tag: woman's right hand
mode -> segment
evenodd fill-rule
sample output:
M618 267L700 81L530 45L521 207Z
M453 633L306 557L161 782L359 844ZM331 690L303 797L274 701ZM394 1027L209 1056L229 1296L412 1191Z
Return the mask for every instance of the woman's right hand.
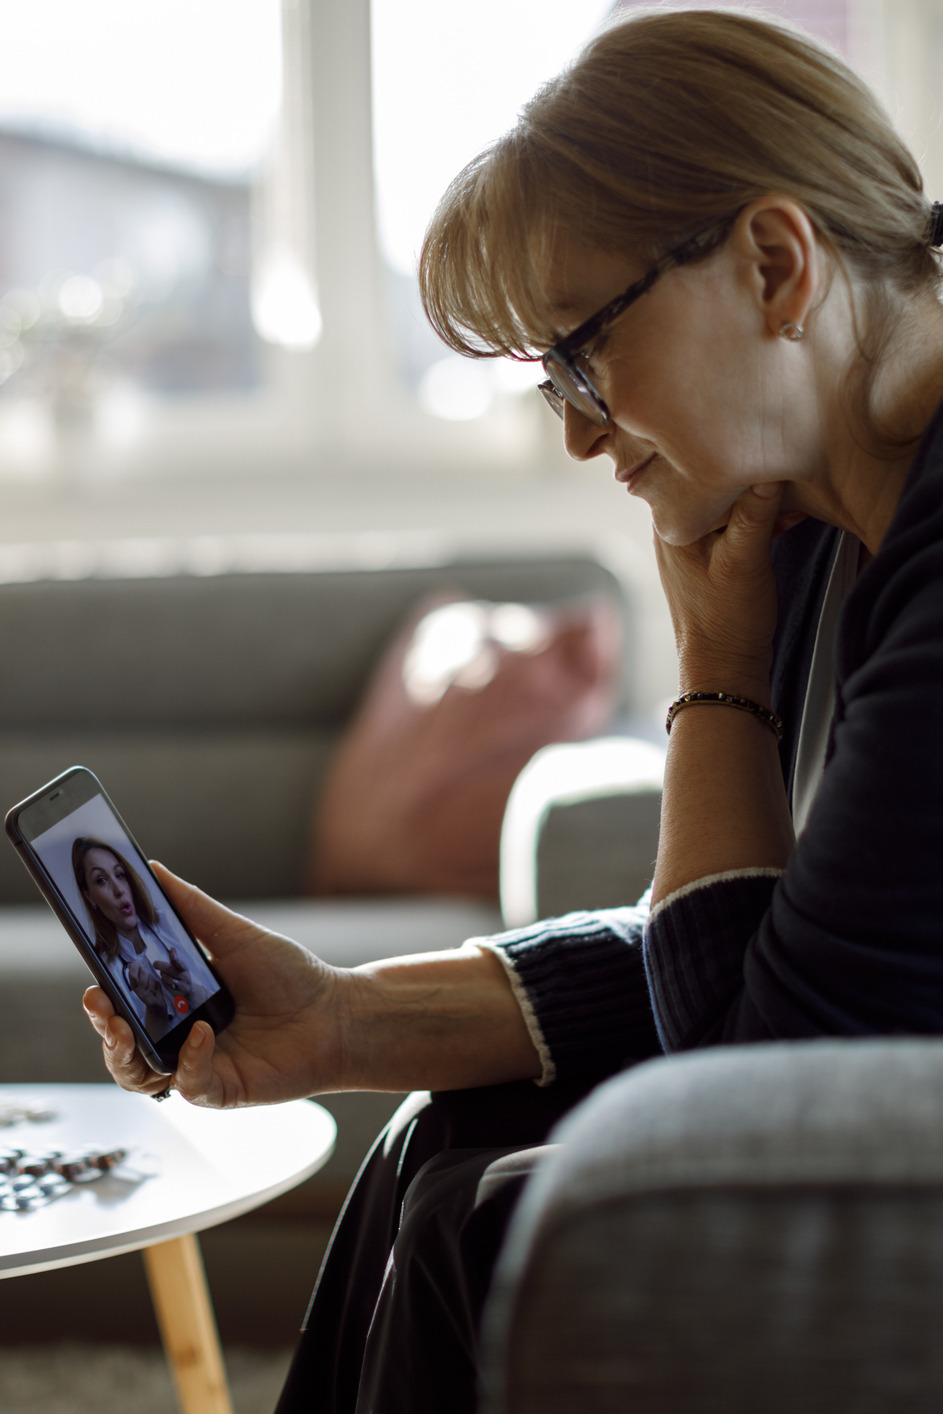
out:
M159 1015L166 1015L163 991L160 979L148 962L142 962L140 958L134 957L128 965L128 985L147 1009L157 1011Z
M235 1001L235 1018L217 1038L207 1021L197 1022L181 1049L172 1085L191 1103L216 1108L277 1102L343 1087L340 991L345 974L323 963L298 944L249 922L156 864L155 871L177 911L204 946ZM84 1006L102 1041L106 1067L121 1088L153 1095L167 1087L167 1077L152 1070L137 1050L130 1026L117 1014L103 990L93 986L85 993Z

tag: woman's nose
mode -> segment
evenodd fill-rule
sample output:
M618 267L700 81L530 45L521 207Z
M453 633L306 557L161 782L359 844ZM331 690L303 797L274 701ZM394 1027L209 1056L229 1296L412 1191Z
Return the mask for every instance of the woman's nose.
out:
M604 452L610 429L594 424L567 401L564 405L564 442L567 453L571 458L581 461L590 459Z

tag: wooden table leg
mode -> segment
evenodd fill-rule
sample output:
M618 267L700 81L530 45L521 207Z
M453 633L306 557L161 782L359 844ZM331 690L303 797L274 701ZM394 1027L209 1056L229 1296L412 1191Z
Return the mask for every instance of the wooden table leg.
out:
M182 1414L233 1414L232 1405L198 1239L194 1234L144 1248L142 1255L158 1322Z

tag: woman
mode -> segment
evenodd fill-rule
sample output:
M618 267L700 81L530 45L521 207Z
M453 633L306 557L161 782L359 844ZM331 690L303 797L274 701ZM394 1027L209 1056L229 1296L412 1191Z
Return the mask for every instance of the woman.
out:
M115 847L93 837L79 837L73 842L71 859L74 877L88 912L97 952L113 974L125 984L125 990L149 1036L157 1040L185 1014L205 1000L213 988L196 980L175 946L161 938L158 913L136 870Z
M837 58L791 30L733 13L671 12L626 18L526 107L516 129L457 178L433 221L420 264L425 308L444 339L463 353L541 359L571 455L612 458L617 480L652 507L657 558L677 633L680 692L672 711L660 844L652 893L639 907L570 916L441 954L334 972L171 880L173 897L213 953L237 1000L237 1020L218 1043L200 1026L184 1049L174 1084L193 1103L221 1105L347 1088L427 1088L454 1093L416 1099L392 1126L354 1190L326 1263L280 1409L473 1409L477 1321L507 1215L552 1121L602 1076L662 1050L774 1038L943 1031L943 569L943 311L936 295L943 215L926 200L916 166L871 95ZM87 1002L119 1084L153 1093L163 1085L133 1054L126 1030L96 993ZM272 1015L287 1019L272 1040Z

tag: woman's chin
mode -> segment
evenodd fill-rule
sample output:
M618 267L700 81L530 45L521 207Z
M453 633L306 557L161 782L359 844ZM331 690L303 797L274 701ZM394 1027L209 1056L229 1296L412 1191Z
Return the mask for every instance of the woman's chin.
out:
M661 541L675 548L683 548L695 544L708 535L724 529L727 520L726 516L718 522L710 523L701 523L697 526L679 525L669 519L663 526L658 519L653 517L653 523L655 531Z
M686 516L673 512L671 508L651 507L654 531L663 542L676 548L682 548L696 543L709 535L723 530L728 523L734 502L704 509L694 515Z

